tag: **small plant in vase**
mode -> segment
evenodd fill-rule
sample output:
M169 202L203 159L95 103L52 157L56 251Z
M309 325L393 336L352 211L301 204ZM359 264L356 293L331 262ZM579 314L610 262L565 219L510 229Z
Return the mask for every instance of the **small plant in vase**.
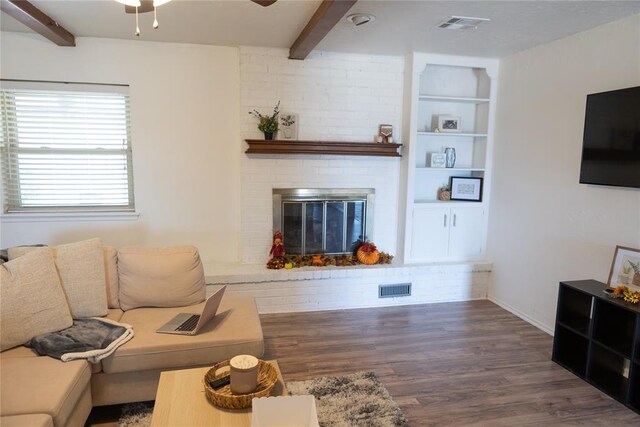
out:
M274 108L273 112L271 116L261 114L261 113L256 110L250 111L249 114L259 119L258 129L263 132L265 136L265 140L272 140L274 134L278 131L279 127L278 119L280 100Z

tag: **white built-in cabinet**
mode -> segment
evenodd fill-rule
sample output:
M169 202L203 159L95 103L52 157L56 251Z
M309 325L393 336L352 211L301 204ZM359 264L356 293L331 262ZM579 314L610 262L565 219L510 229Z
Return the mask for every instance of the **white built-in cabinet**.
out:
M406 219L404 233L404 261L409 263L448 260L473 260L482 258L485 250L487 216L489 203L491 153L498 61L491 59L413 53L408 59L405 86L405 119L403 134L409 137L405 138L404 161L404 171L406 178ZM482 202L441 201L437 199L438 188L449 184L451 177L479 177L483 179ZM453 168L431 167L430 161L432 153L443 153L446 147L455 148L456 162ZM438 116L452 116L460 118L459 132L441 132L438 128Z

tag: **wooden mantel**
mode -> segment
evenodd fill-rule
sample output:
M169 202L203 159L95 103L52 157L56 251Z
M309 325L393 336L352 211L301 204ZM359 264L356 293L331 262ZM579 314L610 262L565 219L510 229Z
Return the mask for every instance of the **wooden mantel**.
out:
M244 153L251 154L306 154L366 156L401 157L399 150L402 144L395 144L356 142L322 141L277 140L263 140L247 139L246 141L250 147Z

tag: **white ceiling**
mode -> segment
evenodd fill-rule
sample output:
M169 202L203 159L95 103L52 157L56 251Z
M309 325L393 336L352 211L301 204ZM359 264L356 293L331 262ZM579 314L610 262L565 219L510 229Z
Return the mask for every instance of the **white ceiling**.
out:
M404 55L412 51L493 57L500 57L635 14L640 13L640 1L495 1L359 0L348 13L365 12L374 14L377 18L373 23L356 27L342 19L319 45L316 49L339 52ZM159 29L152 30L153 14L140 14L141 40L233 46L244 45L289 48L320 4L320 0L280 0L266 9L247 0L174 0L158 8ZM32 0L30 1L77 37L100 37L126 39L134 39L135 20L134 15L124 13L124 6L113 0ZM473 16L492 19L475 30L456 31L437 29L436 25L452 15ZM2 13L0 24L1 31L31 31L22 24Z

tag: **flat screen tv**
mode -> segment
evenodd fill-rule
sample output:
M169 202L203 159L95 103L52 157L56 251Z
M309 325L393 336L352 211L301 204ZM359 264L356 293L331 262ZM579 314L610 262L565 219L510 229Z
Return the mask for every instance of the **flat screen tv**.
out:
M580 179L579 183L638 188L640 188L640 86L587 95Z

